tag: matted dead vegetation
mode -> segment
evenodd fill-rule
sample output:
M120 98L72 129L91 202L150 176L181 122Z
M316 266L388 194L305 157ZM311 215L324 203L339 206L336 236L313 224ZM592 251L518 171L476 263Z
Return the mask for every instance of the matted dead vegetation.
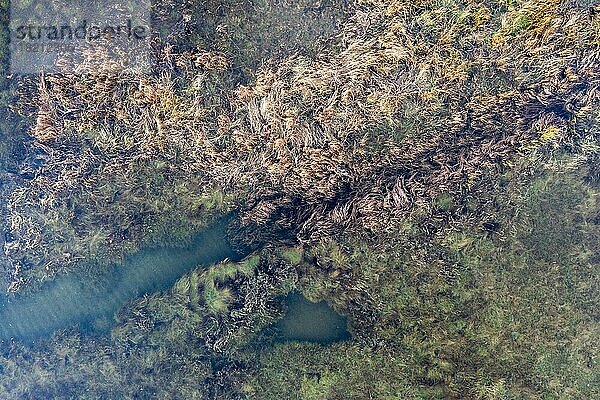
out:
M11 192L6 209L11 238L4 246L11 265L6 277L14 291L27 278L51 275L88 256L112 257L146 242L168 236L182 239L205 224L211 215L232 210L241 211L235 236L250 246L280 238L312 242L341 230L372 233L394 232L408 214L434 216L440 196L450 196L460 203L468 196L477 196L498 173L508 169L515 154L562 147L594 152L597 147L600 68L598 7L572 7L576 1L417 1L360 1L333 48L314 57L295 55L259 69L255 83L234 87L231 64L222 54L204 51L174 53L169 46L160 49L158 73L151 75L105 73L40 77L24 84L20 111L33 119L31 147L42 161L22 173L24 180Z

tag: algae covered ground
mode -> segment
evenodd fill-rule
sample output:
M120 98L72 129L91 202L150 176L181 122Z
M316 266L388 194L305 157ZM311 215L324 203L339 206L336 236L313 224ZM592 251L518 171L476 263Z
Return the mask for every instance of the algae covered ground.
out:
M225 259L189 270L174 283L124 304L113 317L92 321L92 328L68 324L31 342L15 335L0 342L0 399L321 399L325 400L412 399L600 399L600 41L600 3L577 0L353 0L233 0L215 1L175 0L153 4L155 65L150 73L93 71L83 62L80 74L8 75L7 26L0 36L4 72L1 82L0 167L3 246L1 277L5 311L20 298L43 299L45 287L73 275L81 278L100 295L127 273L127 260L147 248L162 246L188 254L197 234L226 214L232 218L221 238L234 246ZM316 305L314 317L348 324L331 341L304 333L312 321L290 299L300 295ZM9 2L2 1L3 25L7 24ZM112 276L107 271L116 265L126 270Z

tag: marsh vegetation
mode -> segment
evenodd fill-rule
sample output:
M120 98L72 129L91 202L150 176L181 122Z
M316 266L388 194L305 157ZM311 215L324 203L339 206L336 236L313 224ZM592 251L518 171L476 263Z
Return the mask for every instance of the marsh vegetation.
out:
M148 246L190 247L191 238L227 213L236 215L226 232L236 252L247 256L193 269L161 290L147 294L119 309L112 324L96 321L108 333L93 335L66 327L30 346L17 339L0 343L0 398L329 399L583 399L600 397L598 288L600 281L600 167L600 5L588 1L562 0L400 1L359 0L352 2L231 1L219 2L172 1L155 5L156 20L171 28L155 42L156 71L149 75L89 73L12 78L5 96L25 132L2 131L3 138L26 136L17 159L3 147L4 284L7 291L26 294L63 274L83 273L95 280L109 266ZM324 301L347 321L348 339L327 344L302 340L280 341L271 330L286 317L285 297L298 292L314 305ZM295 31L289 48L280 39Z

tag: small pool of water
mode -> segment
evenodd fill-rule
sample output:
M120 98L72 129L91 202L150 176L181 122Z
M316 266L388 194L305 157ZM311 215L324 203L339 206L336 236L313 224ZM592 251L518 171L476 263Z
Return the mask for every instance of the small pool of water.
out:
M273 327L278 333L280 341L302 341L326 344L346 340L351 336L347 329L347 319L343 316L337 313L330 305L323 301L318 303L313 303L307 300L304 296L297 292L294 292L287 296L285 300L287 311L283 319L277 322Z

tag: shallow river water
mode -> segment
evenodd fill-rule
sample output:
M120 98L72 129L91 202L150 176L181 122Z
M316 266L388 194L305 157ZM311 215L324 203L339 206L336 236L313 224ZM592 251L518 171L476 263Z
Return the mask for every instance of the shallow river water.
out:
M113 266L104 283L92 281L82 273L75 272L61 276L45 285L38 291L30 295L10 296L0 296L0 341L16 340L23 342L32 342L39 338L47 338L55 331L75 326L86 332L105 333L113 326L115 313L128 302L145 294L168 289L186 273L202 265L210 265L226 259L235 260L240 257L231 247L226 237L226 223L221 221L197 236L187 248L160 248L146 249L126 259L124 263ZM312 304L295 292L286 298L288 311L284 319L277 324L283 340L302 340L322 342L330 342L347 338L348 334L345 328L345 320L325 303Z
M200 265L208 265L221 261L226 258L235 259L236 255L226 239L225 224L221 223L211 227L195 238L187 248L157 248L143 250L127 259L122 265L115 265L108 285L99 286L85 281L85 276L79 273L66 274L49 283L33 294L13 297L0 296L0 341L13 339L27 342L50 335L56 330L77 325L85 330L100 331L108 329L112 323L114 314L126 303L145 294L169 288L184 274Z

